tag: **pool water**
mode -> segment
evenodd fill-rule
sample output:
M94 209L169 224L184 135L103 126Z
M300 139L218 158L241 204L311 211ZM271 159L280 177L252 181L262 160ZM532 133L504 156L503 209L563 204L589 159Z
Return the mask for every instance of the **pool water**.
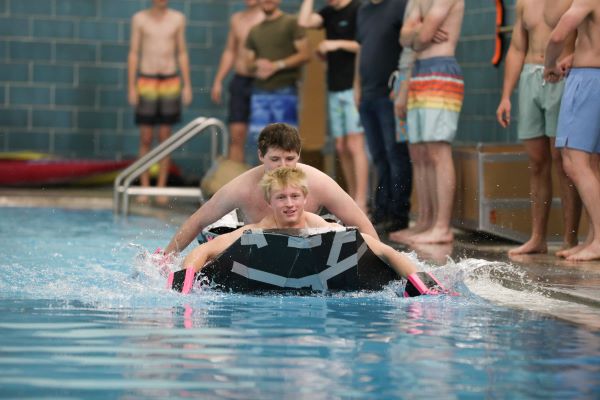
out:
M290 398L322 399L471 398L600 398L600 333L535 312L497 306L474 294L464 282L469 281L493 291L496 285L485 271L515 268L481 260L464 260L436 268L436 276L462 295L412 298L400 298L401 285L393 285L377 293L349 293L326 296L253 296L205 291L186 296L164 289L164 280L142 256L167 243L176 227L154 219L137 217L116 221L110 212L39 209L0 208L0 242L3 246L0 273L0 398L162 398L243 399ZM435 268L421 262L423 270Z

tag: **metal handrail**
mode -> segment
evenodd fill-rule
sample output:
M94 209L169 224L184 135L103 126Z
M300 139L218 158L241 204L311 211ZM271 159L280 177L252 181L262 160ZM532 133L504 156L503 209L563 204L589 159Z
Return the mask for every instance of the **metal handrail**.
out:
M113 212L126 214L128 210L128 189L133 181L145 172L154 164L170 154L182 145L188 142L192 138L210 128L213 135L211 139L211 162L217 158L218 145L215 137L220 131L222 140L221 148L224 155L228 152L229 139L227 129L223 122L215 118L200 117L193 120L155 148L137 160L118 175L114 182L113 197ZM165 192L168 192L168 188L165 188ZM121 194L123 198L123 202L121 202Z

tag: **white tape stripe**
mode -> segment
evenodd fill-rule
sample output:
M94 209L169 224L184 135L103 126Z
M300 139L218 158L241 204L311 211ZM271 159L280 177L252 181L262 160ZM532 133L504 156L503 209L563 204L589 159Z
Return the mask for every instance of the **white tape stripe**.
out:
M253 232L252 231L248 233L243 233L241 237L241 245L255 245L259 248L261 248L267 246L267 241L264 235L265 234Z
M322 242L322 235L315 235L313 236L306 237L290 236L288 239L288 247L293 248L305 249L317 247L321 246Z

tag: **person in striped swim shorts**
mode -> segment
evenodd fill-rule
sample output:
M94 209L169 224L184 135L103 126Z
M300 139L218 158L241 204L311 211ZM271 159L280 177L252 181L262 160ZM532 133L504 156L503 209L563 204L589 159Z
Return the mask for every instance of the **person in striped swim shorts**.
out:
M450 225L456 181L452 156L451 144L456 134L458 121L464 94L464 87L461 70L454 56L456 46L460 33L464 11L464 0L415 0L410 2L410 9L401 32L401 45L412 48L417 53L409 88L407 110L407 119L409 143L418 150L422 157L413 167L417 169L421 168L424 179L416 181L417 193L423 195L417 200L431 205L433 218L431 225L401 238L394 232L390 234L390 239L416 244L425 243L448 243L453 241L453 233Z
M154 138L154 129L158 126L158 138L161 143L171 136L171 127L180 121L182 100L186 106L192 99L189 65L185 36L186 18L181 12L168 8L168 0L153 0L151 7L136 13L132 18L130 49L128 57L128 101L135 109L135 122L140 128L140 142L139 153L140 157L148 153L151 149ZM162 187L166 186L170 161L170 157L165 157L160 163L157 186ZM150 178L147 172L141 175L141 186L150 186ZM158 196L157 203L164 205L169 201L165 196ZM138 196L137 201L141 203L148 203L148 196Z

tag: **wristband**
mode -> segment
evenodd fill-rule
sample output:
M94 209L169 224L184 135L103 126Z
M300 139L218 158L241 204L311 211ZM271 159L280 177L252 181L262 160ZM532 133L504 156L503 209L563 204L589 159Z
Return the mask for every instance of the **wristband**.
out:
M277 69L280 70L285 69L286 67L285 61L281 60L280 60L276 62Z

